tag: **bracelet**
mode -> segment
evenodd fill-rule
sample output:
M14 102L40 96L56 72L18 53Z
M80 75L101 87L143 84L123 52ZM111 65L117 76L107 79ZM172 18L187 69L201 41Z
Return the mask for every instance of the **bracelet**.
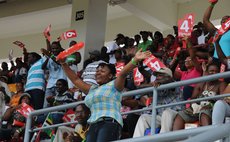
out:
M213 3L211 3L210 7L214 8L215 4Z
M49 57L52 58L56 58L53 54Z
M132 58L131 63L136 66L137 64L137 62L133 59L135 58Z

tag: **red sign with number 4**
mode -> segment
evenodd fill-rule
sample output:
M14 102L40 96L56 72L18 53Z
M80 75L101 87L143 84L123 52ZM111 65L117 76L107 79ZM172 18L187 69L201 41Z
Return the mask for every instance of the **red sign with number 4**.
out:
M67 31L61 35L61 39L64 40L71 38L73 38L77 37L77 34L75 30L71 30Z
M188 14L182 19L178 20L178 36L180 37L182 37L189 36L187 37L191 36L192 30L193 30L194 18L194 14Z
M165 68L166 67L159 59L152 55L148 58L146 59L145 59L143 63L149 67L152 71L158 71L162 68Z

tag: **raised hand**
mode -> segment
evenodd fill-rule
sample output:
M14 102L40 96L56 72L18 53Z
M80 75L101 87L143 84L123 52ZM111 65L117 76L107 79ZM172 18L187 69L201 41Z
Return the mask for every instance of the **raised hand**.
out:
M11 49L8 56L9 60L12 61L13 57L13 49Z
M217 0L209 0L210 3L215 4L219 1Z
M150 57L152 53L150 51L142 52L142 49L141 49L138 51L137 52L135 55L135 57L134 57L137 62L138 62L146 58Z

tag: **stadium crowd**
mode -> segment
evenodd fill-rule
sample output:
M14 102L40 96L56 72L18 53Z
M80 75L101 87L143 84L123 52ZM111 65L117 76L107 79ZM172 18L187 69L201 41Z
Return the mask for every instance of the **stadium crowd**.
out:
M57 128L40 131L30 137L31 139L38 141L49 139L56 142L80 142L84 141L89 142L104 142L128 138L144 136L149 134L151 127L151 111L129 114L121 116L121 112L150 107L153 99L151 93L140 94L130 97L122 97L122 93L129 91L153 86L158 87L164 84L201 77L230 70L230 31L226 31L222 36L217 35L218 30L210 21L211 14L216 2L209 5L204 14L203 18L203 22L199 22L194 26L190 37L178 38L178 26L173 26L174 34L169 34L165 38L161 32L141 31L132 38L119 33L114 40L101 47L95 47L96 50L89 52L90 57L84 61L82 70L79 70L79 63L82 61L80 52L76 52L69 56L63 59L56 59L57 55L64 50L61 45L60 41L56 41L50 42L45 35L47 45L47 49L41 49L42 56L35 52L27 52L26 48L23 49L23 58L16 58L15 62L9 57L12 66L9 70L7 62L1 63L0 80L0 118L1 122L0 135L0 141L22 141L24 136L26 117L28 117L19 111L26 107L36 110L70 103L84 100L85 104L77 105L75 108L41 115L33 118L33 128L71 121L69 116L73 115L78 124L67 126L62 126ZM230 116L230 98L224 98L220 100L203 101L199 103L193 103L189 105L180 105L169 108L162 108L157 110L157 133L162 133L181 129L185 129L187 123L194 123L199 127L224 123L226 116ZM225 94L230 92L229 78L182 86L177 88L162 90L158 91L158 95L157 104L162 105L192 99ZM157 70L153 70L142 61L152 56L152 55L165 65ZM15 92L11 92L7 84L15 84L16 88ZM222 24L229 20L230 16L223 16L221 23ZM136 68L142 74L143 80L138 80L137 72ZM69 47L78 43L75 41L71 41Z

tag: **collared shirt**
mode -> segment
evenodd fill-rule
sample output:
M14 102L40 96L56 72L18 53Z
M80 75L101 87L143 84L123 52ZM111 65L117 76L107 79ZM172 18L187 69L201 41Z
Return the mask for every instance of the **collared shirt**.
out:
M104 117L109 117L114 118L122 127L123 125L122 117L120 112L121 108L121 105L122 93L115 88L114 84L114 80L106 84L100 86L92 85L92 86L89 91L89 92L86 97L85 100L86 105L90 108L91 112L91 115L89 119L88 120L89 123L93 123L97 121L99 118Z
M44 59L42 58L39 60L31 66L28 72L27 80L26 84L25 91L27 91L35 89L39 89L44 91L45 89L45 81L44 70L42 68L43 62L44 64Z
M66 91L62 94L59 94L57 91L56 94L54 104L57 105L67 104L73 102L74 102L73 95L73 94L68 91Z
M202 72L198 71L194 66L194 68L188 71L182 71L181 74L181 81L186 80L193 79L201 76L202 74ZM190 84L189 86L195 87L197 85L195 84ZM181 88L183 88L182 86Z
M157 105L164 105L168 104L175 103L182 101L183 101L182 91L181 91L179 87L171 89L167 89L158 91L157 98L158 98L157 101ZM184 107L184 105L178 105L170 107L172 109L176 111L179 111L183 109ZM157 113L158 115L162 115L163 111L168 108L159 108L161 109L157 109Z
M160 105L164 105L174 103L176 103L184 100L183 97L182 91L181 91L179 87L175 88L162 90L157 91L157 103L158 107ZM177 111L183 110L185 106L186 105L178 105L170 107L170 109ZM163 111L167 109L167 107L163 107L165 108L161 108L157 109L157 115L162 115ZM147 114L145 113L149 114L152 112L150 111L146 111L141 114ZM152 108L152 104L149 106L148 107ZM150 95L152 96L152 92Z

